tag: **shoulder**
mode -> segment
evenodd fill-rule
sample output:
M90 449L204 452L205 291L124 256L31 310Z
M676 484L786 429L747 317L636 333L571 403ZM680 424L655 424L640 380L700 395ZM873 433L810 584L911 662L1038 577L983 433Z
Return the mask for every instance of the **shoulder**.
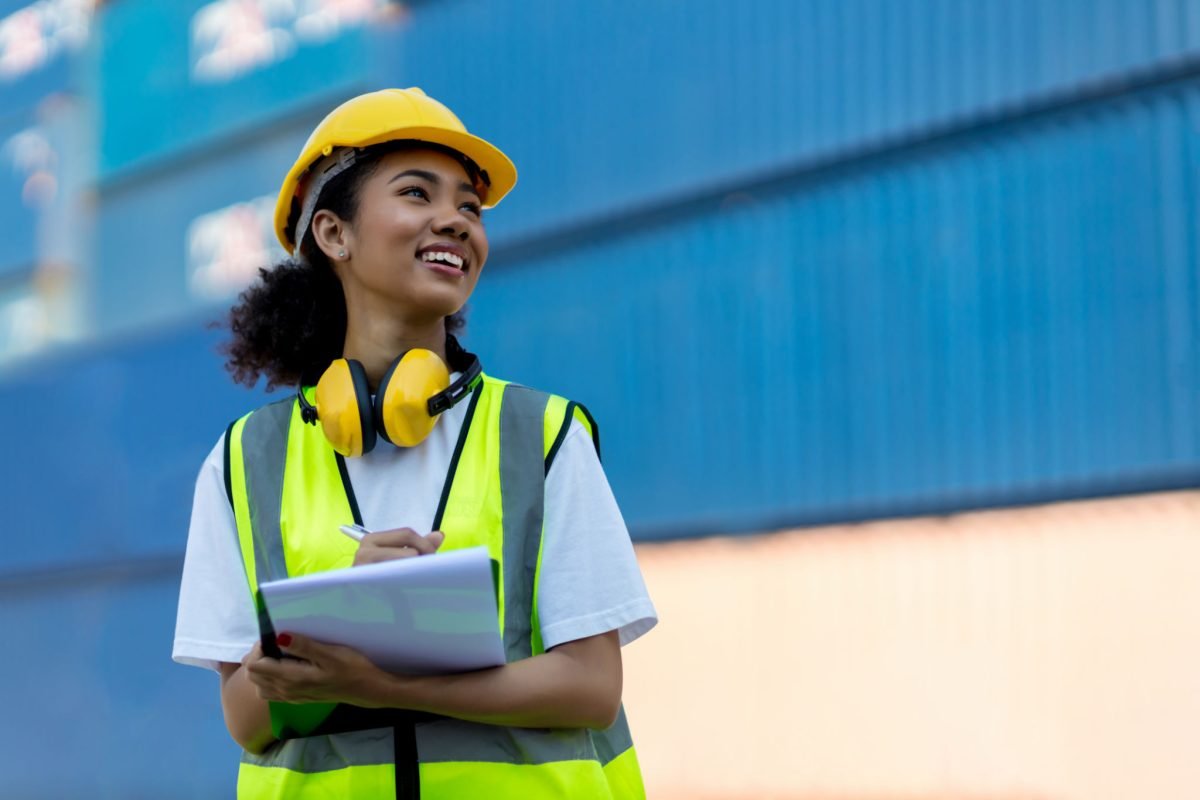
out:
M247 412L230 422L226 428L227 432L237 425L257 416L268 415L278 415L282 413L290 413L296 404L296 393L292 392L278 399L267 402Z
M484 374L484 389L494 394L504 393L507 402L521 398L520 402L541 410L544 445L545 465L547 473L560 452L563 445L570 436L586 435L590 438L596 457L600 455L599 425L589 410L582 402L557 394L514 382L497 378Z
M296 402L294 393L281 398L264 404L246 413L228 424L206 462L213 462L221 477L227 499L232 505L232 484L233 476L243 459L262 452L273 444L286 447L286 434Z
M283 397L261 405L229 423L225 432L224 439L227 462L230 448L238 448L245 437L248 428L256 433L266 430L271 431L286 430L296 405L296 395L291 393Z

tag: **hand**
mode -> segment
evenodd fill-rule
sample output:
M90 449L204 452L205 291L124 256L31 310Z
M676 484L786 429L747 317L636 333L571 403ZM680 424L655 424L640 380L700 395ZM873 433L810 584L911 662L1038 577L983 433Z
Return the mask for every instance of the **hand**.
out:
M422 536L409 527L391 530L371 533L364 536L360 543L353 562L354 566L435 553L444 541L444 532L434 531L427 536Z
M364 656L352 648L322 643L301 635L282 633L277 638L277 643L286 654L295 658L281 660L264 656L259 642L242 661L249 681L256 687L258 696L264 700L289 703L344 702L360 705L366 704L367 688L384 673Z

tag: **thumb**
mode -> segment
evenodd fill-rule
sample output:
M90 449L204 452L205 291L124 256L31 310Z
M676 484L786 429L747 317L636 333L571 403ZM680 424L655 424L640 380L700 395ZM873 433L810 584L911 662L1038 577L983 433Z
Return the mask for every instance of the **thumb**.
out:
M425 537L434 547L435 550L439 548L442 544L444 542L445 536L444 532L440 531L433 531Z

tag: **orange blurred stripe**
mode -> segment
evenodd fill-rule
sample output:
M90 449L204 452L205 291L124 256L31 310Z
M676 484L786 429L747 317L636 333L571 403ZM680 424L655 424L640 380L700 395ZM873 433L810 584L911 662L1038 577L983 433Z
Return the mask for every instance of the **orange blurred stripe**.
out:
M651 798L1088 798L1194 798L1200 778L1200 493L1188 492L654 545L638 546L639 558L663 623L626 652L626 700Z

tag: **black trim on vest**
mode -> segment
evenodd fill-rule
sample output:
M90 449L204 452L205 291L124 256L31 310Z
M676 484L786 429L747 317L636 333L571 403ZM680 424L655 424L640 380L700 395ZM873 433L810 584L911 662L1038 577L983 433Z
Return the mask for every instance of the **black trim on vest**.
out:
M424 712L385 708L371 709L340 702L319 726L306 735L306 737L329 735L354 731L392 727L412 722L424 722L442 719L442 717Z
M577 403L578 408L583 412L591 427L592 438L598 460L602 460L600 442L599 428L598 424L592 415L584 405Z
M231 478L231 444L232 432L237 420L230 423L225 433L223 448L223 474L224 486L231 510L234 511L234 505Z
M564 419L560 426L559 430L546 456L544 466L544 474L548 474L555 457L562 445L569 431L575 408L579 405L573 401L568 401Z
M355 524L362 526L363 521L346 465L345 458L342 454L334 452L338 469L346 496L352 513Z
M439 530L442 522L454 478L477 405L483 389L484 383L481 379L472 393L470 400L449 465L431 530Z
M582 412L590 425L593 444L597 455L597 459L601 460L600 440L598 424L585 406L574 401L569 401L567 407L565 418L546 457L545 464L545 473L548 474L554 460L569 431L574 412L577 408Z

